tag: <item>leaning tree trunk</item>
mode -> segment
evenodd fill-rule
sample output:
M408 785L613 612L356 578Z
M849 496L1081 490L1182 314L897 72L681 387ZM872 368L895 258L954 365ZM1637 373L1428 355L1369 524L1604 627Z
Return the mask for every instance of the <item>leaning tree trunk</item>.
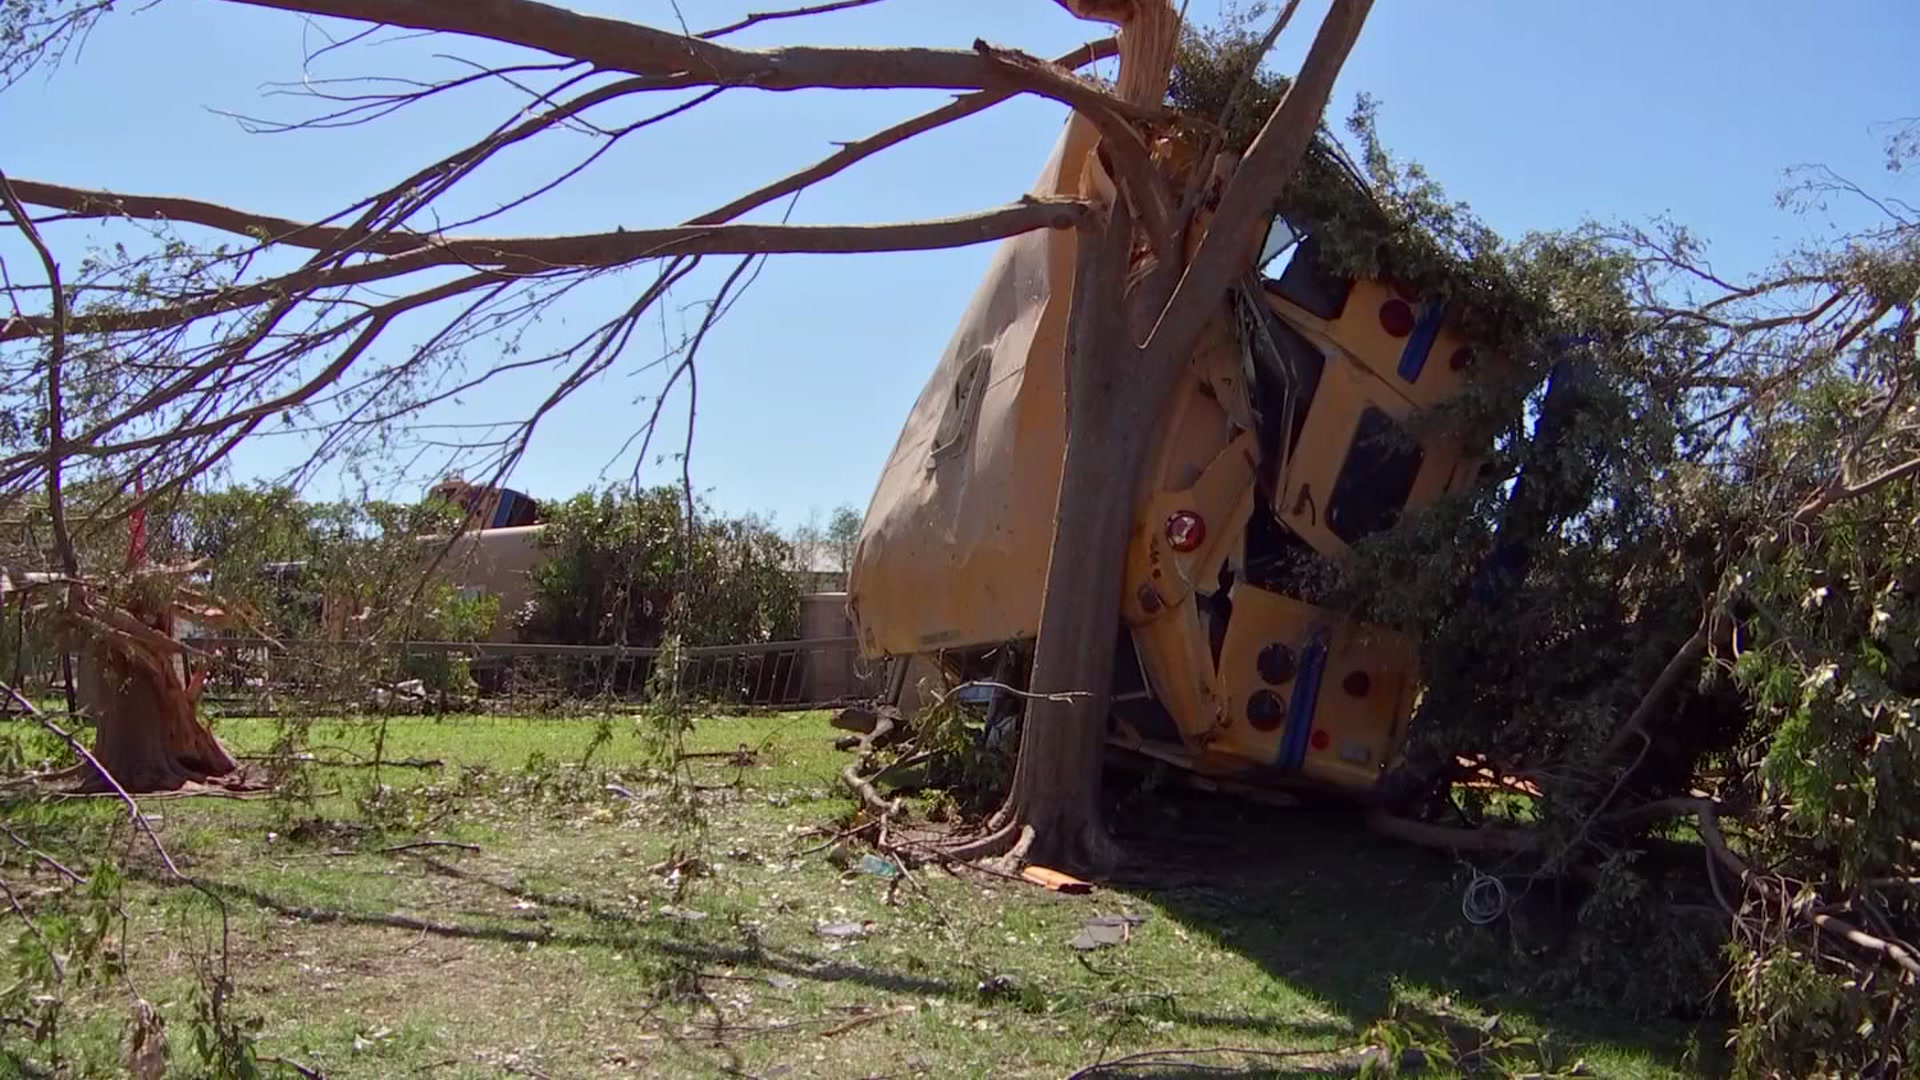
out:
M189 678L175 651L124 633L94 636L80 648L78 701L95 724L94 758L118 786L131 794L178 790L186 784L228 775L237 769L236 762L197 717L198 682ZM82 786L94 790L108 790L114 785L94 774Z

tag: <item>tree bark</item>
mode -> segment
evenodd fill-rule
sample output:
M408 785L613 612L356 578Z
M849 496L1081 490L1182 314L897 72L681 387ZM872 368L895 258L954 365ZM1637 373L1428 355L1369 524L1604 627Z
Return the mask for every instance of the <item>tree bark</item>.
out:
M82 650L80 669L81 700L97 726L93 755L124 791L134 794L177 790L190 782L200 782L233 773L238 765L196 715L196 695L167 667L157 667L145 657L133 659L117 647L96 643ZM93 790L110 790L111 786L95 775L85 786Z
M1066 446L1027 711L1012 788L984 837L954 850L959 858L1001 854L1096 873L1110 869L1120 855L1101 819L1099 797L1114 655L1137 490L1165 400L1205 328L1222 310L1227 288L1245 272L1256 226L1306 153L1339 71L1367 15L1372 0L1335 0L1293 86L1251 148L1176 290L1169 282L1183 268L1162 263L1151 268L1127 291L1133 229L1127 197L1119 198L1104 229L1081 232L1067 365ZM1131 43L1122 27L1122 83Z
M79 701L96 726L93 758L112 778L112 784L88 767L82 790L108 791L116 785L129 794L178 790L185 785L233 774L238 765L196 715L201 683L187 672L184 654L171 645L170 618L125 611L103 611L83 601L88 616L75 621L74 634L79 637Z
M1145 460L1159 406L1178 364L1166 363L1161 371L1146 370L1126 333L1121 282L1127 270L1132 223L1122 201L1103 231L1083 233L1076 275L1067 366L1067 424L1057 519L1051 548L1028 706L1011 790L985 837L964 854L997 854L1008 849L1029 860L1094 872L1110 869L1119 855L1101 820L1098 797L1124 568L1133 511L1133 493Z

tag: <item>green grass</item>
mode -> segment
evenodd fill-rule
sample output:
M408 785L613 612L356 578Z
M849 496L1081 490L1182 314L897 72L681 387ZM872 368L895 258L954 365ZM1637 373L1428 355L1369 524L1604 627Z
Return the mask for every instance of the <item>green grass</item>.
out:
M835 777L844 761L821 714L702 719L689 737L689 750L759 749L746 769L712 757L694 762L703 806L697 827L670 805L648 771L646 745L624 718L586 771L574 767L592 736L592 720L394 718L386 724L384 756L442 760L435 769L311 768L305 798L164 800L147 804L179 865L228 900L235 1012L259 1018L258 1049L334 1077L663 1076L1062 1076L1097 1060L1148 1049L1221 1046L1316 1052L1289 1059L1210 1058L1253 1075L1318 1075L1367 1042L1422 1037L1421 1015L1473 1031L1496 1013L1510 1068L1539 1068L1535 1039L1554 1063L1582 1060L1594 1076L1684 1076L1689 1029L1576 1012L1520 993L1499 931L1468 928L1458 914L1462 870L1444 860L1372 839L1349 815L1254 808L1220 799L1157 793L1124 801L1114 823L1133 860L1112 885L1075 898L984 875L923 868L902 888L830 864L816 830L850 810ZM213 942L212 904L150 870L130 881L125 903L132 983L168 1017L178 1075L194 1075L188 1043L196 957ZM62 1038L75 1076L115 1072L126 1011L124 989L78 992ZM1146 917L1127 944L1082 955L1065 944L1090 915L1119 913ZM308 739L321 755L370 754L372 726L315 723ZM277 734L273 721L221 719L220 736L239 751L264 751ZM115 807L96 802L49 811L74 823L112 821ZM872 919L866 939L828 940L817 925ZM380 848L425 838L480 846L381 853ZM676 854L697 853L708 872L670 874ZM427 929L385 925L397 917L435 924Z

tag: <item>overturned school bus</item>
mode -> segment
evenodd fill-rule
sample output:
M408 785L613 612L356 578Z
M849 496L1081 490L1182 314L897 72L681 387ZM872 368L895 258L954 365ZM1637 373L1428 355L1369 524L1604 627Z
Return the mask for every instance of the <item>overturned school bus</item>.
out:
M1446 436L1410 429L1409 420L1459 392L1475 355L1434 305L1386 282L1335 278L1316 260L1316 243L1276 217L1246 278L1204 336L1161 414L1148 464L1135 490L1110 493L1134 504L1112 699L1112 742L1200 772L1265 785L1301 785L1358 793L1372 788L1400 750L1418 690L1417 641L1386 628L1353 622L1301 600L1294 580L1302 553L1340 554L1411 509L1471 482L1479 469L1472 453ZM862 648L870 657L929 658L955 678L1015 677L1037 634L1065 439L1065 355L1077 235L1063 230L1025 234L1004 242L898 439L873 496L851 568L849 607ZM1094 131L1079 119L1070 121L1036 187L1040 196L1082 191Z

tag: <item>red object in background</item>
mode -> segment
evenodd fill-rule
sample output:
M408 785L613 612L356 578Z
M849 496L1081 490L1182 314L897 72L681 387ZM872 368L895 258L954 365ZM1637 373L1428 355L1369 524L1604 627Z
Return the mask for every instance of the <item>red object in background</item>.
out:
M130 532L127 565L128 570L138 569L145 562L147 545L146 510L144 506L139 506L130 514ZM137 501L144 498L143 472L137 469L134 480L134 490Z

